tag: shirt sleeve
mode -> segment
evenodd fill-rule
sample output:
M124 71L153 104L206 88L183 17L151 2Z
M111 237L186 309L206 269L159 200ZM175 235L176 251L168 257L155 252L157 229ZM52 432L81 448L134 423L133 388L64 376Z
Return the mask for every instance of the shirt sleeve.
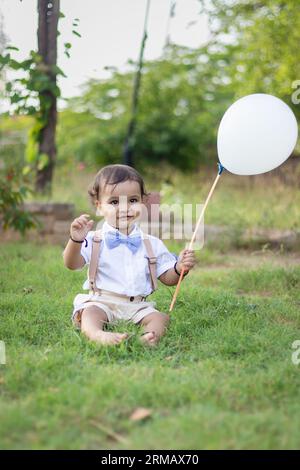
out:
M89 264L90 262L91 256L92 240L95 232L93 231L89 231L85 238L85 241L81 244L81 248L80 253L85 260L85 264ZM80 270L82 269L81 267Z
M157 279L162 274L173 267L177 259L178 258L176 254L170 252L163 242L162 241L158 239L157 250L156 254L157 258Z

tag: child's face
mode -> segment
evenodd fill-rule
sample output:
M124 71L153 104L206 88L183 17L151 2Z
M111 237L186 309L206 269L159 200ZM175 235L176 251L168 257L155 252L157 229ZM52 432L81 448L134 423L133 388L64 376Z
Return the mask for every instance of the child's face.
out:
M127 228L132 225L134 221L138 218L141 212L141 205L143 202L141 195L141 189L138 182L129 180L116 184L118 185L107 185L102 192L100 200L96 202L97 208L97 213L104 216L105 220L111 225L117 228Z

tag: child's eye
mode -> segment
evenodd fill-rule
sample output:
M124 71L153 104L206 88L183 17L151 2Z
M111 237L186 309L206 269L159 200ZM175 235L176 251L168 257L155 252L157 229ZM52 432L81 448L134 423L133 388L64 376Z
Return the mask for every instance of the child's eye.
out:
M113 200L109 203L113 205L114 205L118 204L118 200ZM130 201L131 203L136 202L138 202L138 199L137 198L134 198L130 199Z

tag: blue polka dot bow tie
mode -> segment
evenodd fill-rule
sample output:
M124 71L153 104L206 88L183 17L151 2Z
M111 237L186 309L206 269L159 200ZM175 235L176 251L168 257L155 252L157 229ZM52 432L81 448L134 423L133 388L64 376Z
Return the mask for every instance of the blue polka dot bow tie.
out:
M136 253L136 252L141 244L141 237L140 235L124 236L119 234L121 233L117 232L107 232L105 235L105 240L109 248L112 249L120 245L121 243L126 244L133 254Z

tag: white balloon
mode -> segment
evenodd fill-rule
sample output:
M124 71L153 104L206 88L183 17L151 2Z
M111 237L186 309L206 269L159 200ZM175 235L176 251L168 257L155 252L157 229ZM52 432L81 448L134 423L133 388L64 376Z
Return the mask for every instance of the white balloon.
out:
M266 94L252 94L238 100L228 108L223 117L219 126L217 144L219 160L223 167L234 174L243 175L253 175L267 172L281 165L291 154L296 145L298 133L298 125L295 117L288 105L276 97Z

